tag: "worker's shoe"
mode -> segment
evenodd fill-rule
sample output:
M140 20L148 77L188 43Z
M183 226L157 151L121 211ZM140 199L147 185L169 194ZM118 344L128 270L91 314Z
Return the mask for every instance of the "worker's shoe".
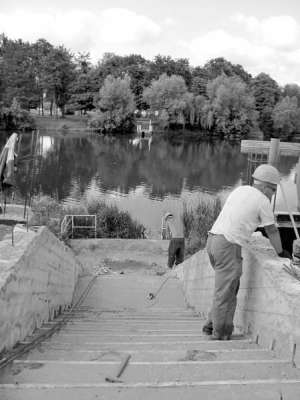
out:
M212 334L209 338L209 340L220 340L224 341L231 340L231 335L216 335Z
M212 334L209 338L209 340L217 340L217 341L221 340L225 340L224 337L225 336Z
M212 323L208 323L204 325L202 329L203 330L201 331L207 335L212 335L213 331L213 328Z

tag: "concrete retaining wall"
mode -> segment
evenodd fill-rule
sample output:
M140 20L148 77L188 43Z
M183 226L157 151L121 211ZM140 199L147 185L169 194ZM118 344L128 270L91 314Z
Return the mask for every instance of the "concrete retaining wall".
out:
M13 248L10 235L0 242L0 351L11 348L17 342L22 340L36 328L46 321L53 318L55 312L63 309L71 305L75 287L81 267L74 257L73 252L55 237L47 228L43 227L37 233L21 228L15 228L15 244Z
M249 247L243 250L243 273L238 298L238 304L235 319L235 326L237 330L255 337L259 334L259 343L264 347L269 347L275 339L275 350L284 357L290 357L294 342L298 345L299 349L295 359L300 364L300 330L300 282L285 272L283 266L288 260L277 257L268 240L260 236L256 236ZM178 267L178 276L182 280L187 303L198 311L206 318L211 306L214 284L214 271L210 265L207 253L203 250L197 253Z

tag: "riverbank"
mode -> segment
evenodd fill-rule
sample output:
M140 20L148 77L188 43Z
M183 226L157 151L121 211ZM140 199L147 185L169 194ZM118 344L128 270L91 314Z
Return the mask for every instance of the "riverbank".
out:
M33 115L36 127L36 129L47 132L63 134L69 134L73 136L77 133L94 133L95 131L88 127L88 120L92 117L88 114L84 116L76 115L68 115L63 118L62 117ZM210 137L207 131L180 129L173 129L171 130L154 132L154 135L162 135L165 139L173 141L183 141L181 140L195 141L208 140ZM130 137L134 132L128 134ZM118 134L113 136L119 136Z
M75 132L92 132L92 130L87 126L87 122L89 117L87 116L68 115L63 118L61 117L49 116L33 115L36 127L38 130L67 133L70 132L74 133Z
M97 133L88 126L88 122L92 115L88 114L86 115L68 115L63 118L62 117L50 116L33 115L35 125L36 129L53 134L61 134L65 135L68 134L74 136L79 133ZM154 136L161 136L172 142L177 142L188 141L192 142L213 140L214 141L219 141L223 139L216 135L212 135L210 132L203 130L175 129L171 129L167 130L158 130L154 131ZM240 142L241 137L233 137L226 140L233 143ZM136 133L135 129L133 132L125 134L129 137ZM117 137L121 134L113 134ZM120 136L124 136L123 132Z

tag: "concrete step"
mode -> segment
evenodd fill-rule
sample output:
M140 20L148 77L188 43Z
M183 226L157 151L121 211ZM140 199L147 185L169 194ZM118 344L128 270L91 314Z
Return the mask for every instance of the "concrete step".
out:
M121 314L121 313L130 315L139 314L145 314L148 316L152 314L160 313L162 315L170 314L172 315L181 314L184 316L186 315L196 317L200 314L192 310L169 306L161 309L160 305L154 303L148 300L145 304L138 304L134 307L129 307L124 306L120 307L114 309L109 307L105 308L99 308L95 307L90 309L84 310L79 310L75 309L74 312L80 314L87 313L95 313L99 312L101 315L105 315L105 313Z
M172 323L172 327L178 325L187 328L200 326L202 327L203 323L203 319L193 317L187 318L177 317L173 317L171 313L167 316L156 315L155 317L147 315L138 317L134 316L131 319L130 315L125 317L120 315L119 316L108 316L104 317L100 315L88 316L84 317L76 316L77 315L68 317L68 325L78 327L82 326L87 327L98 327L125 325L131 325L138 326L142 324L149 325L151 328L151 324L159 324L163 325L170 326L170 320ZM55 324L60 321L63 321L63 317L55 319L55 322L45 324L45 326L49 326Z
M128 322L135 321L139 322L148 321L152 322L159 321L172 321L185 323L192 322L199 323L199 320L192 316L186 316L178 315L178 316L170 314L162 315L161 314L153 315L146 314L142 315L123 315L116 313L111 313L110 315L104 316L99 313L94 313L89 315L88 313L83 313L81 314L73 314L71 319L75 322L104 322L102 323L109 322L119 322L123 321Z
M188 342L192 343L207 340L206 336L199 334L165 334L161 333L153 334L109 334L90 334L88 331L85 335L84 333L79 334L65 333L62 332L58 334L54 334L50 340L51 343L59 341L59 342L63 343L79 345L91 344L98 345L113 343L119 343L120 345L124 343L153 343L158 344L162 342L177 343L184 343ZM242 340L242 336L241 338L235 338L235 340Z
M300 371L284 361L278 360L269 360L262 362L248 360L226 361L184 361L180 362L176 361L172 362L130 362L122 376L122 381L128 384L143 384L154 385L158 383L175 382L211 382L238 381L242 383L246 381L275 379L279 381L294 380L300 381ZM0 383L23 384L21 383L48 384L80 384L80 385L105 383L106 376L115 376L118 370L119 364L108 362L85 362L69 363L57 361L53 363L49 362L45 363L15 362L9 370L1 376Z
M159 329L154 329L150 327L146 328L143 327L139 328L133 325L134 326L124 326L119 330L123 335L127 334L128 335L136 334L143 335L155 335L159 334L166 335L189 335L194 334L202 337L202 331L198 327L195 329L182 329L184 328L171 329L167 327L163 327ZM87 333L91 335L104 335L116 334L116 328L103 327L99 326L98 328L70 327L61 330L61 334L78 335L83 335Z
M195 349L191 350L183 350L179 349L169 350L150 350L146 351L142 349L133 351L133 349L127 352L115 353L111 351L100 351L76 349L71 351L63 349L59 350L50 350L44 351L41 345L37 348L30 352L25 358L27 360L42 362L54 360L73 361L114 361L119 360L120 356L124 356L129 353L131 354L131 361L169 361L198 360L202 361L243 360L272 360L276 358L273 352L268 350L253 348L255 349L231 350L233 349L226 350L222 349L200 350Z
M225 384L221 383L205 384L198 384L194 386L188 384L181 386L178 385L162 387L158 385L135 387L131 387L127 385L123 387L116 387L108 384L104 387L103 385L94 385L82 387L66 385L61 387L55 385L41 386L43 387L33 385L4 388L0 386L0 396L1 400L59 400L63 399L80 400L151 400L155 399L190 400L203 399L214 400L297 400L300 395L300 383L279 383L270 379L268 382L244 382L243 384L229 381Z
M101 351L108 350L113 350L125 352L147 350L153 350L157 351L166 350L175 350L179 348L184 351L189 350L198 350L202 351L214 349L225 349L229 350L236 349L257 349L257 345L246 340L217 341L200 340L172 341L165 341L155 342L147 340L138 342L134 341L118 342L120 341L108 341L100 343L91 341L89 342L80 343L80 349L83 350ZM54 337L44 342L41 347L44 351L66 349L70 351L78 349L78 345L67 341L63 341L54 336Z
M137 309L146 308L150 308L156 306L160 308L184 308L184 297L181 285L177 278L170 278L162 290L154 301L150 302L147 297L150 292L155 293L166 278L164 277L130 274L132 275L102 278L100 277L95 283L85 300L84 305L97 309L102 308L112 310L129 309L133 311Z
M100 313L102 316L109 313L116 314L122 314L130 316L138 315L140 314L150 316L153 314L165 315L169 315L171 313L172 317L174 315L190 316L193 317L198 315L198 313L191 311L193 310L188 310L184 308L179 309L177 306L176 308L168 307L163 308L154 306L151 301L149 301L146 306L138 306L134 309L129 309L125 307L118 308L114 309L108 308L95 308L97 307L92 308L90 307L86 309L77 309L72 312L75 314L81 314L88 315L89 313L93 314L96 313Z

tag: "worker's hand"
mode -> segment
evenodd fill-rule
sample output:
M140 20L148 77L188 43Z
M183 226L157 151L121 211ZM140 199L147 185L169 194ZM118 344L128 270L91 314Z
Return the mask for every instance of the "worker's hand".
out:
M281 253L278 254L278 256L283 258L287 258L291 259L292 257L291 255L287 250L283 249Z

